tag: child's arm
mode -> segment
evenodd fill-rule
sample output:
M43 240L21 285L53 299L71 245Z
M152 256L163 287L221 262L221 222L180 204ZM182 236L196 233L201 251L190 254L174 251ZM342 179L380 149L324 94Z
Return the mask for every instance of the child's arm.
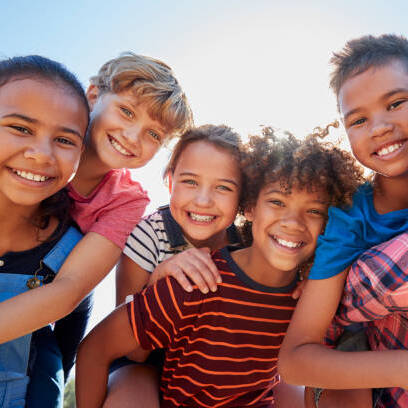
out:
M217 284L222 282L220 274L211 257L209 248L190 248L164 261L158 265L150 276L148 284L152 285L158 280L166 276L173 276L186 291L191 292L193 288L189 280L196 284L201 292L205 294L210 290L214 292L217 290Z
M285 382L316 387L336 389L346 389L407 386L406 380L408 373L408 354L405 350L352 352L344 352L330 349L323 345L323 340L330 323L336 311L342 293L346 272L328 279L318 280L309 280L297 306L282 346L278 361L279 371Z
M0 344L34 331L51 322L56 321L71 312L79 303L115 265L121 253L121 249L109 240L98 233L88 232L72 251L56 276L53 282L31 290L0 303Z
M123 305L117 309L94 328L81 344L77 356L75 382L76 380L76 399L78 408L101 408L106 395L106 392L109 366L112 361L130 352L139 346L136 341L130 325L127 310L127 306Z
M218 283L221 283L221 276L213 261L207 249L190 248L160 263L151 274L142 268L135 262L126 255L122 255L120 262L117 269L116 280L116 292L117 306L125 301L127 295L140 292L145 285L152 285L158 280L169 275L174 277L183 288L190 293L193 289L189 279L196 284L202 293L208 293L209 290L216 291Z

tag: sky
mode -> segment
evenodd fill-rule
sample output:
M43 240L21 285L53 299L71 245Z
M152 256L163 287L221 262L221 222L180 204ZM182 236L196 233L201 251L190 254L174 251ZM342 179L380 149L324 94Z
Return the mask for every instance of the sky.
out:
M85 87L103 63L125 51L131 51L161 59L171 66L190 100L197 125L208 123L229 125L244 135L258 131L260 125L267 125L292 132L302 138L315 127L327 124L338 117L335 100L328 87L329 61L332 52L340 50L347 40L367 34L395 33L408 36L408 4L406 0L383 1L377 0L310 1L294 0L279 1L273 0L123 0L119 1L91 0L51 1L45 0L17 0L2 2L0 32L0 58L30 54L40 54L63 63L79 77ZM157 206L168 202L167 192L161 181L161 173L169 154L168 150L163 149L147 167L135 171L134 176L149 192L151 203L147 211L152 212ZM112 273L96 291L96 302L92 325L112 309L114 301L114 281ZM340 137L344 132L341 128L334 137Z

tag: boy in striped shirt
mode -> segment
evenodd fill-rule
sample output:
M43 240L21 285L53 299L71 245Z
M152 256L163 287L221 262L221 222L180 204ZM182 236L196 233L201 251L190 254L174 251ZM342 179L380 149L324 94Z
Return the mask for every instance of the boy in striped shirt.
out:
M185 292L173 278L167 277L134 296L131 302L120 307L95 328L84 341L78 354L77 373L77 407L100 407L105 399L108 367L111 361L139 347L146 349L166 348L166 357L161 382L161 407L274 407L273 387L280 381L277 372L277 360L278 352L296 303L291 295L298 281L301 266L310 261L315 249L317 238L324 227L329 204L341 205L351 198L361 176L351 157L333 146L320 143L314 135L302 141L289 136L279 140L268 127L261 136L251 136L242 165L244 174L244 214L248 223L248 247L234 251L225 248L213 254L213 259L223 278L216 291L203 294L196 288L191 292Z

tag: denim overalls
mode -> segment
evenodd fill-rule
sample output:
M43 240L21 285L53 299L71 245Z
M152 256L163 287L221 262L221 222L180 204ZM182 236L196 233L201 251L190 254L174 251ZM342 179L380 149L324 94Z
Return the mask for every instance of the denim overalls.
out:
M5 408L24 408L27 385L29 381L27 374L27 370L30 351L31 338L31 334L24 336L0 345L0 407ZM42 263L55 273L59 272L58 271L73 248L82 237L82 234L71 226L43 259ZM28 279L33 278L33 275L16 274L0 273L0 302L18 295L29 290L27 283ZM42 281L43 276L36 277Z

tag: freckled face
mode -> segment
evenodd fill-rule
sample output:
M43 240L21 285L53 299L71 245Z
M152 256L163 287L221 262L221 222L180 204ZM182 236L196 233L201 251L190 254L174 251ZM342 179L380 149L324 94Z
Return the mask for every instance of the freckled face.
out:
M389 177L396 177L407 174L408 170L408 74L406 66L399 60L395 60L382 67L374 67L346 80L340 89L338 98L340 109L353 153L362 164L380 174Z
M291 192L284 191L278 181L267 185L261 190L254 208L245 212L246 217L252 224L253 243L251 247L251 258L255 260L263 270L267 264L272 271L289 272L295 271L298 266L309 259L313 254L316 247L317 239L323 228L327 211L327 194L321 191L312 192L302 189L292 188Z
M237 161L228 151L203 141L198 141L190 144L184 149L179 158L172 179L172 186L170 208L173 216L182 229L185 236L192 244L198 247L206 245L212 247L211 242L219 242L221 236L225 236L225 230L234 220L236 216L241 185L241 176Z
M0 87L0 138L1 142L0 157L0 200L13 205L35 206L65 186L74 175L77 169L83 145L83 140L87 125L87 113L82 101L65 86L52 81L28 79L14 79Z
M91 86L87 92L88 99L91 109L91 120L89 129L92 149L96 152L102 166L109 170L115 168L140 168L150 161L160 147L166 136L165 130L161 124L149 116L147 109L143 104L136 104L135 97L130 89L119 93L100 93L97 87Z

